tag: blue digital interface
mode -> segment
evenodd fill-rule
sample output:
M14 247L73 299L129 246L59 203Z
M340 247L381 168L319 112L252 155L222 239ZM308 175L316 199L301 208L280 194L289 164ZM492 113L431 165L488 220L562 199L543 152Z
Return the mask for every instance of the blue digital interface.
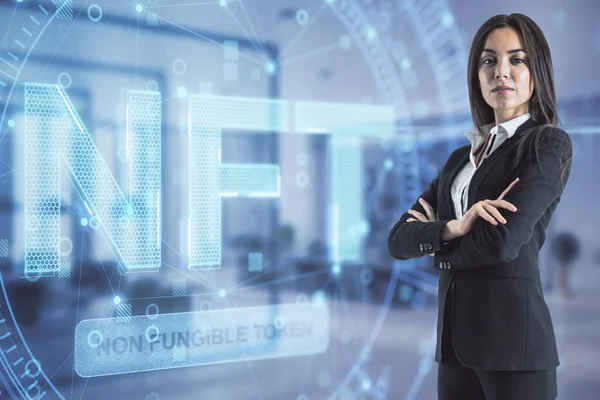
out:
M255 399L340 400L399 398L413 400L433 395L438 270L429 269L431 258L393 260L386 243L393 222L417 201L453 150L465 144L464 133L472 128L467 80L469 36L489 15L489 7L465 7L460 0L308 0L297 2L245 0L183 1L162 0L75 2L71 0L0 0L0 334L0 399L75 400ZM577 70L576 78L557 80L560 113L580 160L595 158L598 96L587 99L593 79L579 80L594 62L570 65L565 57L553 57L557 71ZM568 10L545 5L535 18L554 39L553 50L566 46L594 60L596 3L588 0ZM582 18L580 34L565 29L565 24Z
M372 357L373 346L396 294L399 268L372 255L384 242L379 235L391 215L377 215L385 187L396 188L398 118L410 110L404 91L419 80L402 40L391 38L385 45L363 11L363 4L354 0L320 1L292 11L281 5L231 1L177 4L167 1L77 3L71 0L51 1L0 1L0 34L5 34L0 52L0 197L0 353L0 398L50 399L285 398L346 398L385 389L389 367L379 367ZM333 70L305 68L305 63L328 62L330 51L347 58L344 67L352 76L334 78ZM337 89L327 89L328 82L349 82L360 76L371 81L362 89L346 83ZM314 27L319 27L324 48L311 45ZM400 16L411 21L419 20L416 5ZM262 37L261 32L276 32L283 42ZM257 20L264 20L268 29L255 29ZM394 62L402 63L401 75L395 72ZM11 215L7 223L1 211L8 209Z
M90 220L101 226L118 254L126 271L133 272L159 269L161 260L159 220L160 216L161 166L161 118L159 93L132 91L129 100L127 130L128 189L125 193L116 182L99 152L67 94L60 86L28 83L25 87L26 156L25 229L25 275L55 273L60 269L61 255L69 256L70 250L63 250L62 241L70 242L70 238L61 237L60 226L60 193L61 165L65 165L69 170L73 183L84 200Z

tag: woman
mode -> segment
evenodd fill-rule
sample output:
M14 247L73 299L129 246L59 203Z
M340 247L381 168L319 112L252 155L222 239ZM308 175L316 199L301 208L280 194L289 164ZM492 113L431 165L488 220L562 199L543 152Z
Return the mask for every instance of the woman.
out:
M428 189L391 229L388 241L389 252L395 259L406 259L429 254L434 255L434 267L439 271L438 330L436 357L438 364L438 395L440 400L538 400L555 399L557 395L556 368L559 363L551 318L543 296L538 264L538 254L545 240L545 232L551 217L559 202L570 172L572 149L570 138L558 125L551 56L547 42L540 28L529 18L521 14L494 16L484 23L473 40L468 63L468 81L471 110L476 129L466 134L471 143L454 151Z

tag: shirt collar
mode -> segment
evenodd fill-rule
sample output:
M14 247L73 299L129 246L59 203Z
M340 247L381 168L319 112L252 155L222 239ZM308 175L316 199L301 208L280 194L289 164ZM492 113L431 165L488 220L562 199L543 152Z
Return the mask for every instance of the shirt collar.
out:
M509 139L513 136L520 125L527 121L530 117L530 113L526 113L520 116L504 122L495 126L492 123L482 126L481 129L483 132L487 132L492 134L503 133L507 133ZM471 142L475 141L477 137L481 138L482 136L481 132L477 129L473 129L465 134Z

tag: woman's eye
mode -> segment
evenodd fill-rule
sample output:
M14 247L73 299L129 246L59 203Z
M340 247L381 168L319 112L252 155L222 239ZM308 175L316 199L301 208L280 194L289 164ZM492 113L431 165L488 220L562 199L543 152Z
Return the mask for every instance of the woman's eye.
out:
M484 65L489 65L494 63L496 61L492 58L487 58L485 59L484 59L480 62ZM512 61L513 63L520 64L524 63L526 61L522 58L513 58Z

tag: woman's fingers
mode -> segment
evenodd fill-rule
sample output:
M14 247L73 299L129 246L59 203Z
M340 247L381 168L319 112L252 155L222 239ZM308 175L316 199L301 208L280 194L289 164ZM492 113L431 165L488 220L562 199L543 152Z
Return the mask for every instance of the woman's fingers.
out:
M494 225L497 225L497 221L505 224L507 223L506 219L502 216L498 209L499 208L503 208L512 211L516 211L516 207L510 203L506 201L502 200L485 200L478 203L478 215Z
M484 202L483 206L484 208L495 220L504 224L507 222L503 216L500 213L496 207L490 204Z
M433 221L437 218L435 218L435 213L433 209L429 203L422 198L418 198L419 202L423 207L424 208L427 215L429 221Z
M428 222L428 218L421 213L417 211L410 209L407 212L417 219L418 220L422 222Z
M417 219L410 217L412 218L410 218L405 222L413 222L418 221Z
M517 209L513 204L508 202L504 200L485 200L484 203L491 205L497 208L502 208L506 209L510 211L517 211Z
M494 225L497 225L498 223L494 217L489 213L488 212L485 207L486 203L482 202L478 203L476 208L478 216L486 220Z
M519 178L516 178L502 193L498 198L498 200L502 200L506 194L510 191L515 184L519 182Z

